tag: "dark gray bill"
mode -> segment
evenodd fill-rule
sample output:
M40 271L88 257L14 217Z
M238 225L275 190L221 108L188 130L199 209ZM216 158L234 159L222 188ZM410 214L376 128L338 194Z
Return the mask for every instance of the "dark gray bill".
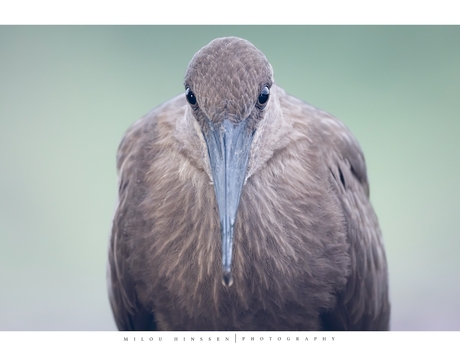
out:
M226 119L220 124L215 124L208 120L208 131L203 133L207 145L215 193L219 211L222 245L223 285L230 286L233 282L231 270L234 226L241 193L246 174L249 155L254 132L248 128L248 119L235 124Z

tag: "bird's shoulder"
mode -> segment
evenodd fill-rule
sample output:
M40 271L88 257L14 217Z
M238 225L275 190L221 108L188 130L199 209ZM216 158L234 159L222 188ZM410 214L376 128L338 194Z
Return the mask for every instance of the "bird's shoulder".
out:
M338 179L341 173L338 168L338 163L342 162L349 166L351 173L356 181L365 190L367 197L369 194L369 188L365 158L359 142L344 123L329 113L291 95L287 94L283 91L281 98L281 103L284 114L293 125L297 134L301 139L305 139L311 143L310 148L316 149L328 165Z
M116 158L118 173L122 170L123 165L127 162L132 155L138 154L140 149L145 149L151 147L151 143L157 138L157 125L173 126L178 118L184 115L186 103L183 95L179 95L171 99L156 107L132 124L123 135L118 148Z

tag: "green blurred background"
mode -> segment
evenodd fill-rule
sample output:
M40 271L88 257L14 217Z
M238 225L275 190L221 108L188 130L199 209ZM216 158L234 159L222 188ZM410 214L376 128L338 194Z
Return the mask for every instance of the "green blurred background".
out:
M366 156L371 187L371 197L384 233L390 272L393 330L460 330L460 190L458 186L460 179L460 27L367 26L108 26L1 26L0 31L0 330L115 330L107 298L105 273L107 244L117 193L115 154L120 138L128 126L153 107L183 91L183 78L188 62L196 51L216 37L232 35L247 38L266 54L274 69L276 81L290 93L333 114L345 122L359 140Z

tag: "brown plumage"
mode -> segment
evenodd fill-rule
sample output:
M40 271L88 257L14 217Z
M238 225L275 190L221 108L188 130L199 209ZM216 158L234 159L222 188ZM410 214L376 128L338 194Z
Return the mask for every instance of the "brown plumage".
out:
M185 76L186 95L182 94L154 109L130 127L123 138L118 151L119 199L114 219L109 251L109 290L111 305L119 330L388 330L390 311L386 257L377 218L370 203L364 156L357 141L343 124L331 115L287 94L274 83L272 68L264 55L246 40L230 37L215 40L197 52L190 63Z

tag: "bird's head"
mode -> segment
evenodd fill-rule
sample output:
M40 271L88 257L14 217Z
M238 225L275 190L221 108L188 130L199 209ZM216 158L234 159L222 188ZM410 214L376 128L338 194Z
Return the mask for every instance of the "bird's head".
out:
M196 53L189 64L185 78L185 94L188 104L186 115L196 121L204 139L209 159L209 171L212 177L219 214L221 231L222 247L223 285L229 286L233 283L231 269L234 226L243 185L248 176L248 163L254 155L251 151L257 138L258 131L271 114L275 113L272 89L274 81L272 68L264 54L248 41L234 37L215 39Z

